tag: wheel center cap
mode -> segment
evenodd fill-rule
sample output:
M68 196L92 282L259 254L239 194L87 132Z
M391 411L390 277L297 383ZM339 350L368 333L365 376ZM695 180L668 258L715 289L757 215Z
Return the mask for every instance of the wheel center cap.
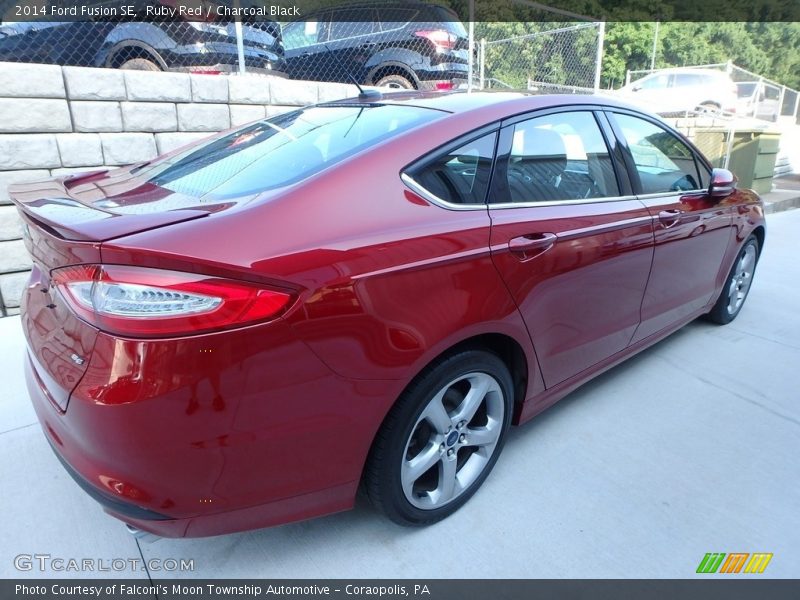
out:
M458 432L454 430L447 435L446 442L447 446L453 446L457 441L459 437L459 436Z

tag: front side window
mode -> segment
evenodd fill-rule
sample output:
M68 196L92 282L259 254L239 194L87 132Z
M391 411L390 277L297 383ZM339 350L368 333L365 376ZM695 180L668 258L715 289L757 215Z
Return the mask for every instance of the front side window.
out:
M507 183L508 198L499 197L498 202L536 202L586 199L619 196L619 190L612 162L604 138L592 113L587 111L557 113L531 119L514 125L511 150L507 160L500 170Z
M147 176L147 183L195 198L218 200L247 196L298 182L358 152L410 129L441 117L442 112L411 106L367 104L363 105L344 105L312 106L247 125L227 134L215 137L173 157L142 167L137 173Z
M668 87L669 79L669 75L665 74L660 74L647 77L634 84L639 89L649 90L656 89L663 89Z
M408 175L420 186L437 198L451 204L466 205L485 204L495 147L496 133L493 132L429 159L407 171Z
M327 21L331 15L326 15L319 18L315 18L307 21L297 21L290 23L283 27L283 41L285 49L289 50L314 45L323 41L323 31L328 25Z
M689 147L673 134L652 122L633 116L621 114L613 114L627 142L641 185L641 193L646 194L695 190L701 188L701 181L693 153Z

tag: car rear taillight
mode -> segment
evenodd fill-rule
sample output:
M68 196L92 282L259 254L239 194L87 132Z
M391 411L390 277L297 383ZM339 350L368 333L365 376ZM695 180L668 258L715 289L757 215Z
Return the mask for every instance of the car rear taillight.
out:
M455 84L451 81L441 81L435 83L435 89L440 91L445 90L452 90L456 88Z
M421 30L415 32L414 35L427 39L435 45L439 49L445 49L449 50L455 48L459 38L454 34L445 30Z
M104 331L125 336L140 337L156 337L172 335L185 335L240 326L273 319L285 312L292 299L291 294L249 283L204 275L147 268L111 265L82 265L59 269L53 272L53 282L77 316Z

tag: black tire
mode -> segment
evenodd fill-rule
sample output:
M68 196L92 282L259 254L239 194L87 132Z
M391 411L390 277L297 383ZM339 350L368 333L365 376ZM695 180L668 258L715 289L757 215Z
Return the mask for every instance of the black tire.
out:
M125 70L152 71L161 71L160 66L152 60L145 58L133 58L126 60L120 64L119 68Z
M411 90L415 89L413 82L408 78L402 75L396 74L390 74L379 78L375 81L374 85L381 87L388 87Z
M714 116L718 116L722 114L722 108L717 104L713 102L703 102L698 107L700 113L709 115Z
M708 320L721 325L728 324L736 318L744 305L753 279L760 252L758 239L752 234L745 242L737 256L726 279L720 295L711 311L706 315ZM745 265L744 261L752 260L752 265ZM732 295L736 293L736 300Z
M482 350L473 349L459 352L427 367L404 392L386 418L374 442L365 468L364 481L367 494L374 506L395 523L408 526L419 526L435 523L452 514L467 502L488 476L502 450L513 412L513 381L508 369L498 355ZM431 465L404 488L401 472L415 461L429 463L428 459L418 460L424 456L431 457ZM437 429L429 419L428 413L448 418L449 430L443 426ZM469 391L474 391L473 397L482 397L473 414L466 407L475 403L463 401ZM442 413L435 410L435 400L441 396ZM452 481L449 498L443 490L448 487L446 481ZM417 486L427 486L434 489L418 491ZM408 498L406 490L410 490L414 503ZM445 473L453 474L445 480ZM433 499L438 493L439 503Z

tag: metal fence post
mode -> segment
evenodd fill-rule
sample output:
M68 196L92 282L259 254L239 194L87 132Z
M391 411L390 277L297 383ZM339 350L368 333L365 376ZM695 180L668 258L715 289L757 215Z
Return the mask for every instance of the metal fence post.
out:
M800 92L796 91L795 92L795 100L793 112L793 115L795 123L799 122L798 121L798 110L800 107Z
M764 85L763 78L759 78L759 79L756 85L756 91L754 95L753 110L753 118L756 119L758 118L758 110L761 103L761 98L762 94L766 95L766 86Z
M786 87L784 84L781 88L781 90L779 98L779 105L778 116L782 116L783 112L783 105L785 97Z
M599 91L601 78L601 74L603 54L603 49L605 33L605 21L599 22L597 52L595 62L594 89L595 92Z
M485 87L485 66L486 44L486 39L482 38L480 43L479 60L479 86L482 91Z
M655 66L658 40L659 29L660 21L655 21L655 27L651 57L650 67L651 71L655 70Z
M725 155L723 161L722 168L729 169L730 159L734 143L735 129L735 119L731 117L730 122L730 126L728 132L728 138L726 144L726 148Z
M474 76L473 77L474 63L474 53L475 49L474 38L474 19L475 15L474 8L474 0L469 0L469 31L468 36L469 46L468 69L468 80L467 85L468 89L468 93L472 91Z
M244 74L246 71L244 51L243 37L242 24L240 20L235 20L235 30L237 47L238 57L238 63L239 73Z
M239 17L234 22L238 59L239 74L244 74L246 70L244 51L243 32L241 18ZM240 0L233 0L233 5L237 12L240 7Z
M625 84L626 86L630 84L631 77L631 73L630 69L627 69L626 72L625 80Z

